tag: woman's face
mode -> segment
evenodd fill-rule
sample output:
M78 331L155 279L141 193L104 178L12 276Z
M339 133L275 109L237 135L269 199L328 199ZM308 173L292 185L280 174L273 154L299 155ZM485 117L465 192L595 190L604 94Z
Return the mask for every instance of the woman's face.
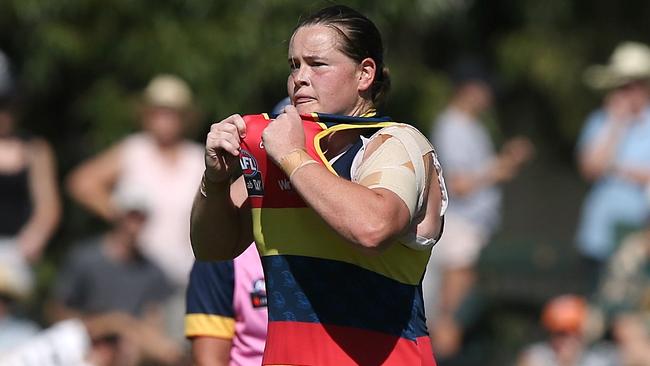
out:
M647 82L643 81L636 81L628 84L620 88L619 89L628 101L633 114L637 115L641 114L647 107L649 103L650 91Z
M183 136L184 126L183 115L178 111L173 109L161 107L156 107L150 106L145 110L144 117L144 128L162 145L168 145L173 144L181 140Z
M291 71L288 78L287 87L290 98L300 114L307 114L313 112L347 115L357 115L366 111L360 110L363 103L360 93L367 88L363 79L362 70L359 64L340 51L339 36L335 29L322 25L310 25L299 28L294 34L290 42L288 54L288 60Z

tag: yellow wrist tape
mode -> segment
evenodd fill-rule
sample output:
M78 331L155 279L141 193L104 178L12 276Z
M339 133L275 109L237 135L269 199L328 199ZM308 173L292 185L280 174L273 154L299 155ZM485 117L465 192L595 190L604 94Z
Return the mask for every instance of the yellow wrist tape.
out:
M291 151L279 159L279 163L282 169L285 173L290 179L297 170L305 166L310 164L317 163L304 149L296 149Z

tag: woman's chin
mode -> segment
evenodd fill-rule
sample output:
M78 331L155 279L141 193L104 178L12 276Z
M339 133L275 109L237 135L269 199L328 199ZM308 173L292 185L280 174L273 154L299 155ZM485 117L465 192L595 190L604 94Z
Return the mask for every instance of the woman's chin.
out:
M318 104L313 102L308 102L306 103L300 103L295 106L299 114L310 114L315 112L319 112Z

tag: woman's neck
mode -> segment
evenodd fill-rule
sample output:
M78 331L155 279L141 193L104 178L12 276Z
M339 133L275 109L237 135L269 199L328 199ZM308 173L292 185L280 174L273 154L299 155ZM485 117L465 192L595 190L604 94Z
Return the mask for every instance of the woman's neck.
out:
M457 98L456 100L452 101L451 105L457 110L462 112L474 118L479 115L480 111L476 107L473 102L470 101L466 98Z
M346 150L358 140L362 130L360 129L351 129L347 130L341 130L331 133L324 142L322 147L326 158L329 160L338 155ZM371 100L364 98L359 98L359 99L352 109L347 113L344 114L348 116L359 117L364 116L375 108Z
M364 115L375 108L373 102L368 99L364 98L360 98L357 102L349 112L344 114L350 116L359 117Z

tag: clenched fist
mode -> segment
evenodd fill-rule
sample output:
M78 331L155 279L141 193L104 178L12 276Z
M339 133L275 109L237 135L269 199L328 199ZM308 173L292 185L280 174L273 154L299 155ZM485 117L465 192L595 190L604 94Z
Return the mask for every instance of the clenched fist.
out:
M239 161L240 147L242 139L246 136L246 126L242 117L238 114L234 114L217 123L211 125L210 131L207 136L205 150L206 179L212 182L217 183L224 182L239 174L240 168Z
M291 152L297 149L305 149L305 135L302 120L297 110L293 105L288 105L285 109L283 113L278 116L275 120L271 121L262 133L262 138L267 154L272 158L274 162L278 163L281 158Z

